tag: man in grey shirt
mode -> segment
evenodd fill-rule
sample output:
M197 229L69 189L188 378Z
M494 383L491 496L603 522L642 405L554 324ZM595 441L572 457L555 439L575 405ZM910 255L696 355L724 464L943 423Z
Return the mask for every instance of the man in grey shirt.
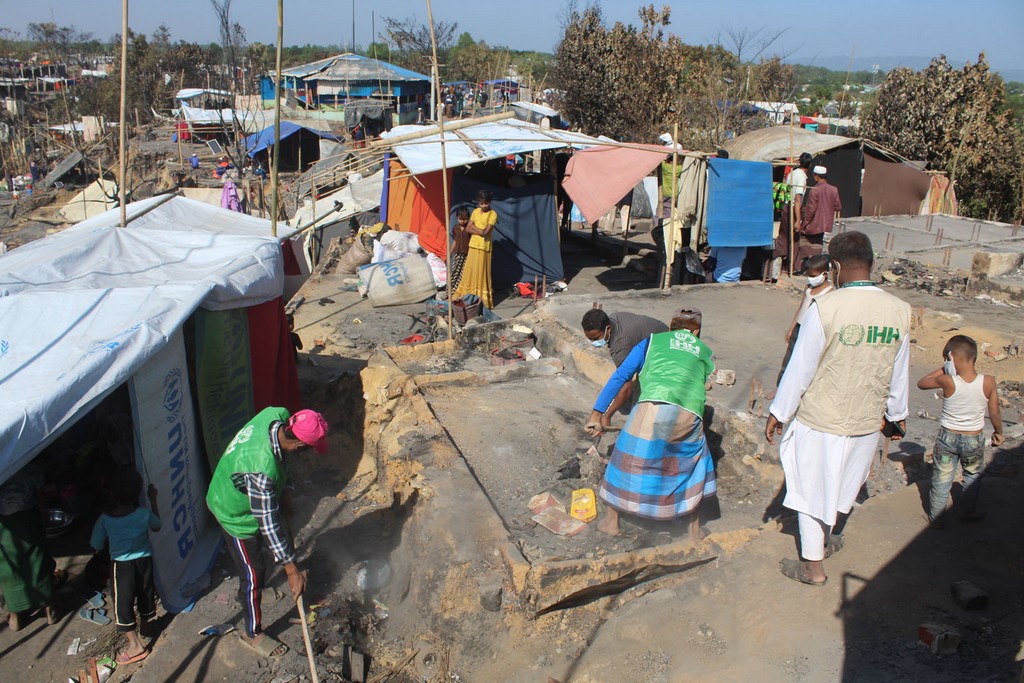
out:
M607 347L616 366L620 366L635 346L653 334L669 331L667 325L653 317L626 312L607 313L598 307L585 312L581 323L585 335L595 347ZM625 384L608 409L609 416L624 405L628 412L634 402L629 399L634 393L635 379Z

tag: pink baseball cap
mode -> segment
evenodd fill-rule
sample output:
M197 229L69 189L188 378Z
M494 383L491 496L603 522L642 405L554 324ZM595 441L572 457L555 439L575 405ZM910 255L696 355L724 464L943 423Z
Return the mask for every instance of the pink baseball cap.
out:
M288 421L288 425L295 437L313 448L319 454L325 453L328 447L327 435L329 430L327 422L321 414L313 410L303 409L294 414Z

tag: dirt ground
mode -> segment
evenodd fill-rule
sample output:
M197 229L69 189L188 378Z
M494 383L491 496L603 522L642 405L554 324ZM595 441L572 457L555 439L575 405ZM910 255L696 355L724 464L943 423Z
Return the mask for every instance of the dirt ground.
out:
M300 457L294 466L300 563L311 572L306 604L316 615L312 630L322 680L349 680L346 644L373 655L370 672L376 681L638 681L1014 681L1020 674L1023 626L1024 454L1019 437L992 451L981 493L987 519L971 525L953 518L943 532L929 529L922 513L929 469L923 460L934 438L939 402L927 392L912 391L908 439L877 464L876 486L850 516L844 550L826 562L830 582L820 589L797 584L778 575L778 559L797 555L793 520L777 509L778 471L764 442L731 441L724 445L759 455L741 495L722 495L723 518L703 548L718 559L698 569L660 578L586 605L538 617L512 593L507 579L499 613L481 608L477 591L503 570L497 543L476 544L463 518L493 511L459 459L442 466L414 455L436 440L423 422L424 445L410 443L409 480L427 478L421 494L392 498L376 487L376 462L363 457L365 399L358 374L376 348L428 329L423 305L374 310L334 277L307 284L295 316L304 345L299 368L308 405L325 411L334 431L330 451L324 458ZM719 419L746 410L754 377L771 391L784 348L783 333L798 302L798 286L717 286L635 296L654 282L651 274L575 243L565 244L569 291L554 296L537 311L574 332L591 301L663 317L682 301L704 309L705 339L716 352L716 364L738 373L734 387L714 386L709 397ZM295 605L287 598L264 606L265 625L292 650L274 662L252 656L233 636L197 636L206 625L239 622L234 572L222 554L212 574L210 589L189 613L161 619L152 654L142 665L120 667L111 681L169 681L249 680L267 683L309 679ZM516 480L549 478L558 453L574 451L585 442L575 424L599 389L595 384L571 373L543 383L546 402L564 391L563 416L544 412L533 382L493 384L469 392L492 416L484 427L449 428L449 436L481 479L503 482L508 508L534 491ZM64 595L69 615L53 628L38 619L18 634L0 626L0 656L5 680L66 681L89 655L112 654L119 646L112 627L96 627L73 616L83 602L71 588ZM970 334L996 352L1024 331L1024 318L1015 308L912 289L892 288L894 293L924 310L923 324L914 330L912 379L938 366L943 339L958 332ZM1008 433L1020 419L1024 358L981 356L978 369L1002 380ZM956 654L936 655L917 642L920 624L948 624L963 640ZM967 612L952 602L949 586L967 578L991 595L985 610ZM443 425L459 412L465 398L451 386L423 392ZM545 442L547 461L500 467L532 443ZM503 318L535 313L534 302L505 298L496 309ZM63 654L73 638L98 639L76 657ZM510 513L522 533L544 534ZM675 540L639 530L645 543ZM286 591L283 575L275 573L270 584ZM546 537L540 546L550 556L554 544ZM750 414L750 424L761 426L763 418Z

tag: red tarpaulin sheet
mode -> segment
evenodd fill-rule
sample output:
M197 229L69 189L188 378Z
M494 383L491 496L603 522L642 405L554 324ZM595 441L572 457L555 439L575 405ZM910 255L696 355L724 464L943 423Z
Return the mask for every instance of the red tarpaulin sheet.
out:
M254 407L257 412L268 406L286 407L292 414L303 407L295 362L294 350L286 324L283 299L279 298L247 308L253 388Z
M646 176L662 162L670 152L655 146L639 147L594 147L576 152L568 162L563 183L563 188L582 213L588 223L595 223L629 193Z
M446 222L444 218L444 198L441 171L421 174L415 177L410 176L406 167L396 158L392 157L389 161L387 223L392 229L416 233L421 247L443 259L446 253ZM449 170L448 188L452 187L452 171Z

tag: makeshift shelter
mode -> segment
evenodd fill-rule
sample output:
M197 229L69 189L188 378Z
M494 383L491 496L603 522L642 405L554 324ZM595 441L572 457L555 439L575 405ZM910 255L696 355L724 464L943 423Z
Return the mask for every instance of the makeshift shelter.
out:
M218 526L208 513L204 500L211 460L217 458L237 430L255 411L271 404L299 408L298 382L283 307L285 260L279 240L270 236L269 222L178 197L161 196L128 205L128 227L118 227L119 213L116 209L0 256L0 483L18 471L113 393L126 390L130 399L133 463L146 481L156 484L164 528L152 535L157 589L166 610L185 610L208 582L204 580L221 541Z
M320 139L326 139L338 142L339 138L331 133L304 126L288 121L281 121L280 127L279 169L283 171L303 170L320 159ZM258 133L248 136L245 140L245 146L248 156L258 160L264 164L264 168L270 169L269 153L275 142L275 126L271 125Z
M344 53L282 71L282 91L309 108L344 105L362 98L372 98L389 101L400 117L416 116L417 105L430 96L431 80L429 76L378 60L350 53ZM265 75L260 83L263 102L274 100L274 79Z
M540 274L557 281L564 276L558 245L554 184L550 177L522 175L524 187L514 188L494 186L482 178L475 179L459 168L511 155L573 147L581 149L601 144L600 140L578 133L545 129L512 118L462 127L458 130L445 131L445 154L450 176L451 207L455 207L459 198L466 199L465 188L486 187L494 193L493 205L499 215L499 225L496 229L492 277L496 286L513 283L522 278ZM433 126L400 126L385 134L384 139L395 138L394 155L385 163L385 178L381 220L394 228L418 233L422 248L444 258L450 220L445 220L443 187L441 177L440 135Z
M923 163L911 161L867 139L815 133L806 129L787 126L776 126L749 132L724 144L732 159L774 162L781 162L808 151L814 158L813 163L826 166L829 171L829 182L839 189L843 216L918 213L929 212L929 204L925 201L931 185L931 176L923 170ZM946 208L954 207L955 203L946 202Z

